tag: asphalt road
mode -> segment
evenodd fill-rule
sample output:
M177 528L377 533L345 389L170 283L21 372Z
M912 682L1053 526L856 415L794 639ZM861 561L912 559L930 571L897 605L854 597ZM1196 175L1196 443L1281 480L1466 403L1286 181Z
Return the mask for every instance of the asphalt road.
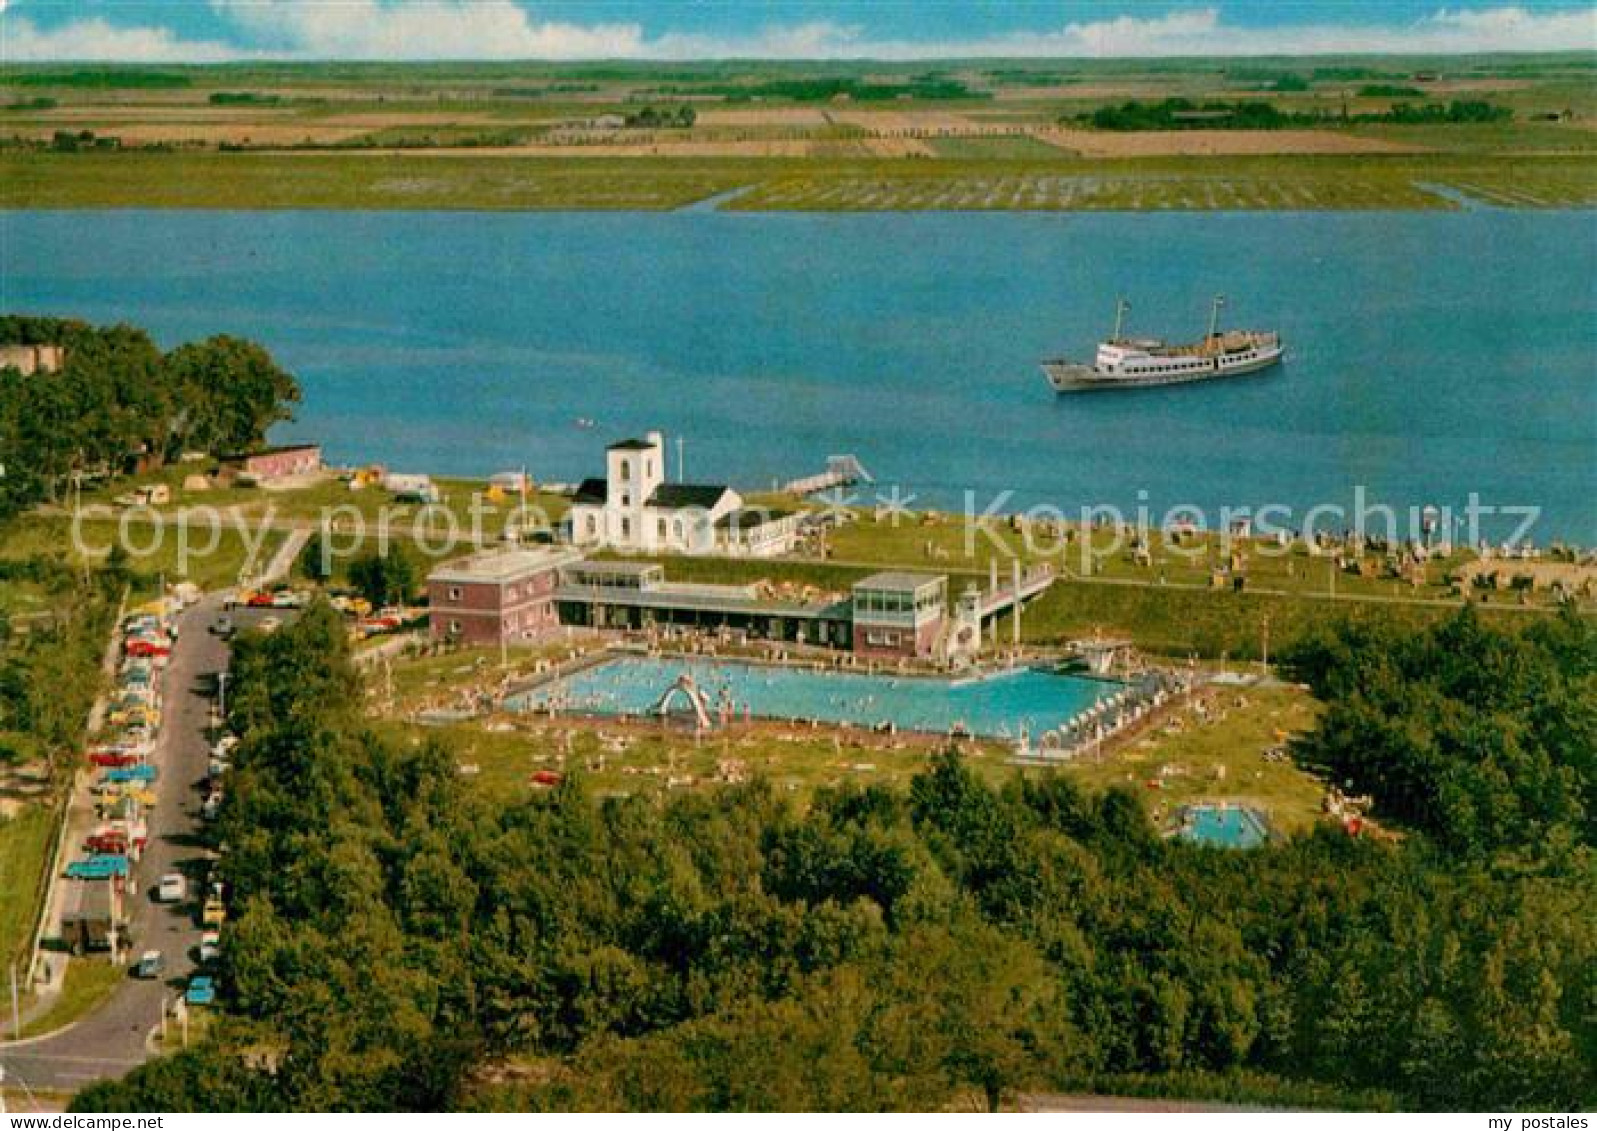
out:
M65 1031L13 1045L0 1045L0 1061L9 1082L19 1078L31 1088L74 1091L97 1079L119 1076L148 1058L147 1037L160 1021L163 1002L180 994L194 965L201 934L198 917L205 852L196 839L209 747L206 739L217 673L227 666L228 648L210 629L221 609L221 596L209 596L184 613L179 620L179 636L163 680L165 715L155 755L160 771L147 851L135 870L140 889L130 899L133 960L146 949L161 950L167 964L163 980L126 979L100 1008ZM160 876L175 869L190 875L189 902L179 905L157 905L151 897ZM235 620L242 625L257 617L239 610Z

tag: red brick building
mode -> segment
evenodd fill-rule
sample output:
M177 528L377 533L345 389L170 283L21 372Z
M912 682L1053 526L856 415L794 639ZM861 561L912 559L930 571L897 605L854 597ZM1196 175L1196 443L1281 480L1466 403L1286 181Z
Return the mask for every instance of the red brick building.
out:
M852 586L852 650L861 655L888 658L929 658L935 654L947 617L947 580L946 576L906 572L883 572L864 578Z
M432 571L427 580L432 638L470 644L491 644L533 639L560 625L555 595L562 568L581 559L580 552L562 549L540 548L503 551L487 551L447 564Z

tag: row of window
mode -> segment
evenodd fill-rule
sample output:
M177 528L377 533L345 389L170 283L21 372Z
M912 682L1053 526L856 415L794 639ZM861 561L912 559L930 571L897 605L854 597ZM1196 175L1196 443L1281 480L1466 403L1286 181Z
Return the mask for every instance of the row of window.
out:
M1182 372L1205 368L1209 365L1207 361L1194 359L1177 363L1162 365L1127 367L1128 371L1136 374ZM1248 360L1254 356L1254 351L1250 350L1245 352L1229 355L1232 360Z
M941 595L935 590L928 590L917 595L903 592L890 592L862 589L854 593L854 607L857 612L888 614L932 611L941 607L942 601Z
M663 540L670 536L669 531L673 531L676 539L683 539L685 532L685 527L682 519L671 520L670 527L666 518L657 518L656 523L656 537ZM587 514L585 521L585 532L589 539L597 539L599 530L598 516L594 514ZM629 540L632 536L632 520L628 517L623 515L620 519L620 537L624 540Z

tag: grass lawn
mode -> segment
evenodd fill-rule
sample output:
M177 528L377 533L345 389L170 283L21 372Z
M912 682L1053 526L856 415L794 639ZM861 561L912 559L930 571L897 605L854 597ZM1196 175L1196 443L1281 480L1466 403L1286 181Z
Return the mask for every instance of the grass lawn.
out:
M1418 625L1452 614L1447 605L1410 605L1318 597L1302 593L1281 594L1062 579L1027 607L1022 619L1023 640L1034 645L1057 645L1094 633L1132 638L1143 650L1166 655L1258 659L1263 651L1266 616L1272 657L1315 628L1348 619L1380 618ZM887 559L871 566L800 560L748 560L674 557L661 558L670 581L746 583L759 580L812 585L827 591L846 592L855 580L892 563ZM1482 614L1514 625L1526 623L1523 610L1481 606ZM951 591L957 593L968 579L985 584L985 570L952 577ZM903 562L904 567L948 572L950 564L927 565L924 560ZM1008 620L1002 618L999 637L1008 640Z
M40 804L24 804L12 817L0 821L0 963L8 964L23 955L30 943L38 912L41 883L56 832L55 814L53 808Z
M1305 830L1318 819L1323 786L1288 760L1266 760L1263 753L1313 725L1318 706L1307 692L1288 685L1263 688L1213 689L1203 696L1208 717L1184 709L1177 719L1129 741L1100 761L1080 760L1062 770L1092 790L1122 784L1143 792L1156 824L1165 825L1181 806L1199 801L1224 801L1252 806L1265 812L1274 827L1287 834Z
M761 777L803 806L818 788L852 782L902 785L923 768L940 743L918 739L889 740L827 728L804 732L762 723L746 724L696 740L692 734L648 724L554 722L540 719L498 717L436 728L397 723L387 724L418 741L430 737L443 741L471 779L500 799L534 791L531 775L541 770L581 774L593 795L659 797L673 791L711 788L747 778ZM1007 751L997 746L966 743L964 747L977 771L995 780L1016 771L1006 763Z
M138 577L133 596L138 599L154 595L161 575L169 583L186 580L208 589L235 585L243 569L262 569L285 537L279 532L249 527L242 532L225 520L216 526L196 521L164 523L158 527L144 520L126 523L129 564ZM73 536L73 521L65 517L31 515L10 524L0 542L0 558L18 559L36 556L54 557L76 564L83 560ZM80 523L81 547L91 561L101 562L118 541L123 524L119 520L95 518Z
M129 976L128 966L113 966L106 957L74 957L69 960L61 994L48 1010L34 1018L23 1026L23 1038L45 1034L77 1021L91 1012L109 997ZM52 960L60 962L62 956L54 956Z
M462 700L526 680L536 674L541 664L567 659L577 651L597 646L595 641L574 641L553 640L533 646L520 645L507 649L508 666L502 668L499 648L477 647L454 648L438 654L402 656L372 669L367 682L369 694L387 714L407 714L430 709L446 709L459 705Z

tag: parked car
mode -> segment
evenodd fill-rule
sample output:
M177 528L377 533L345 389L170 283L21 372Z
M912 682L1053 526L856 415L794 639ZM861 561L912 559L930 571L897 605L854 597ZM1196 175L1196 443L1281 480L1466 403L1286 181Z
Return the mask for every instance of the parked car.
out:
M165 970L164 955L158 950L148 950L143 952L134 967L132 972L134 977L145 979L158 979Z
M225 639L233 634L235 630L234 620L231 616L224 614L213 623L211 630L214 634Z
M187 895L187 879L180 873L172 872L164 875L160 878L157 888L157 901L164 903L175 903L183 901Z
M223 799L223 791L218 787L213 787L212 791L207 796L202 804L201 815L202 819L208 821L215 820L219 814Z
M66 867L67 878L90 880L104 880L113 877L126 877L130 869L130 861L126 855L108 853L91 855L71 862Z
M114 747L101 747L90 752L89 760L93 765L105 768L118 768L136 765L144 761L144 755L139 751Z
M208 975L193 975L190 980L185 995L185 1003L191 1006L209 1006L215 1002L216 994L214 979Z
M141 763L107 770L103 777L104 782L115 784L134 783L149 784L158 778L158 767L146 762Z
M225 904L218 895L212 894L206 901L202 910L202 924L206 927L219 927L225 923L227 916Z
M220 955L220 932L215 930L210 930L202 933L198 956L201 964L208 965L217 961Z

